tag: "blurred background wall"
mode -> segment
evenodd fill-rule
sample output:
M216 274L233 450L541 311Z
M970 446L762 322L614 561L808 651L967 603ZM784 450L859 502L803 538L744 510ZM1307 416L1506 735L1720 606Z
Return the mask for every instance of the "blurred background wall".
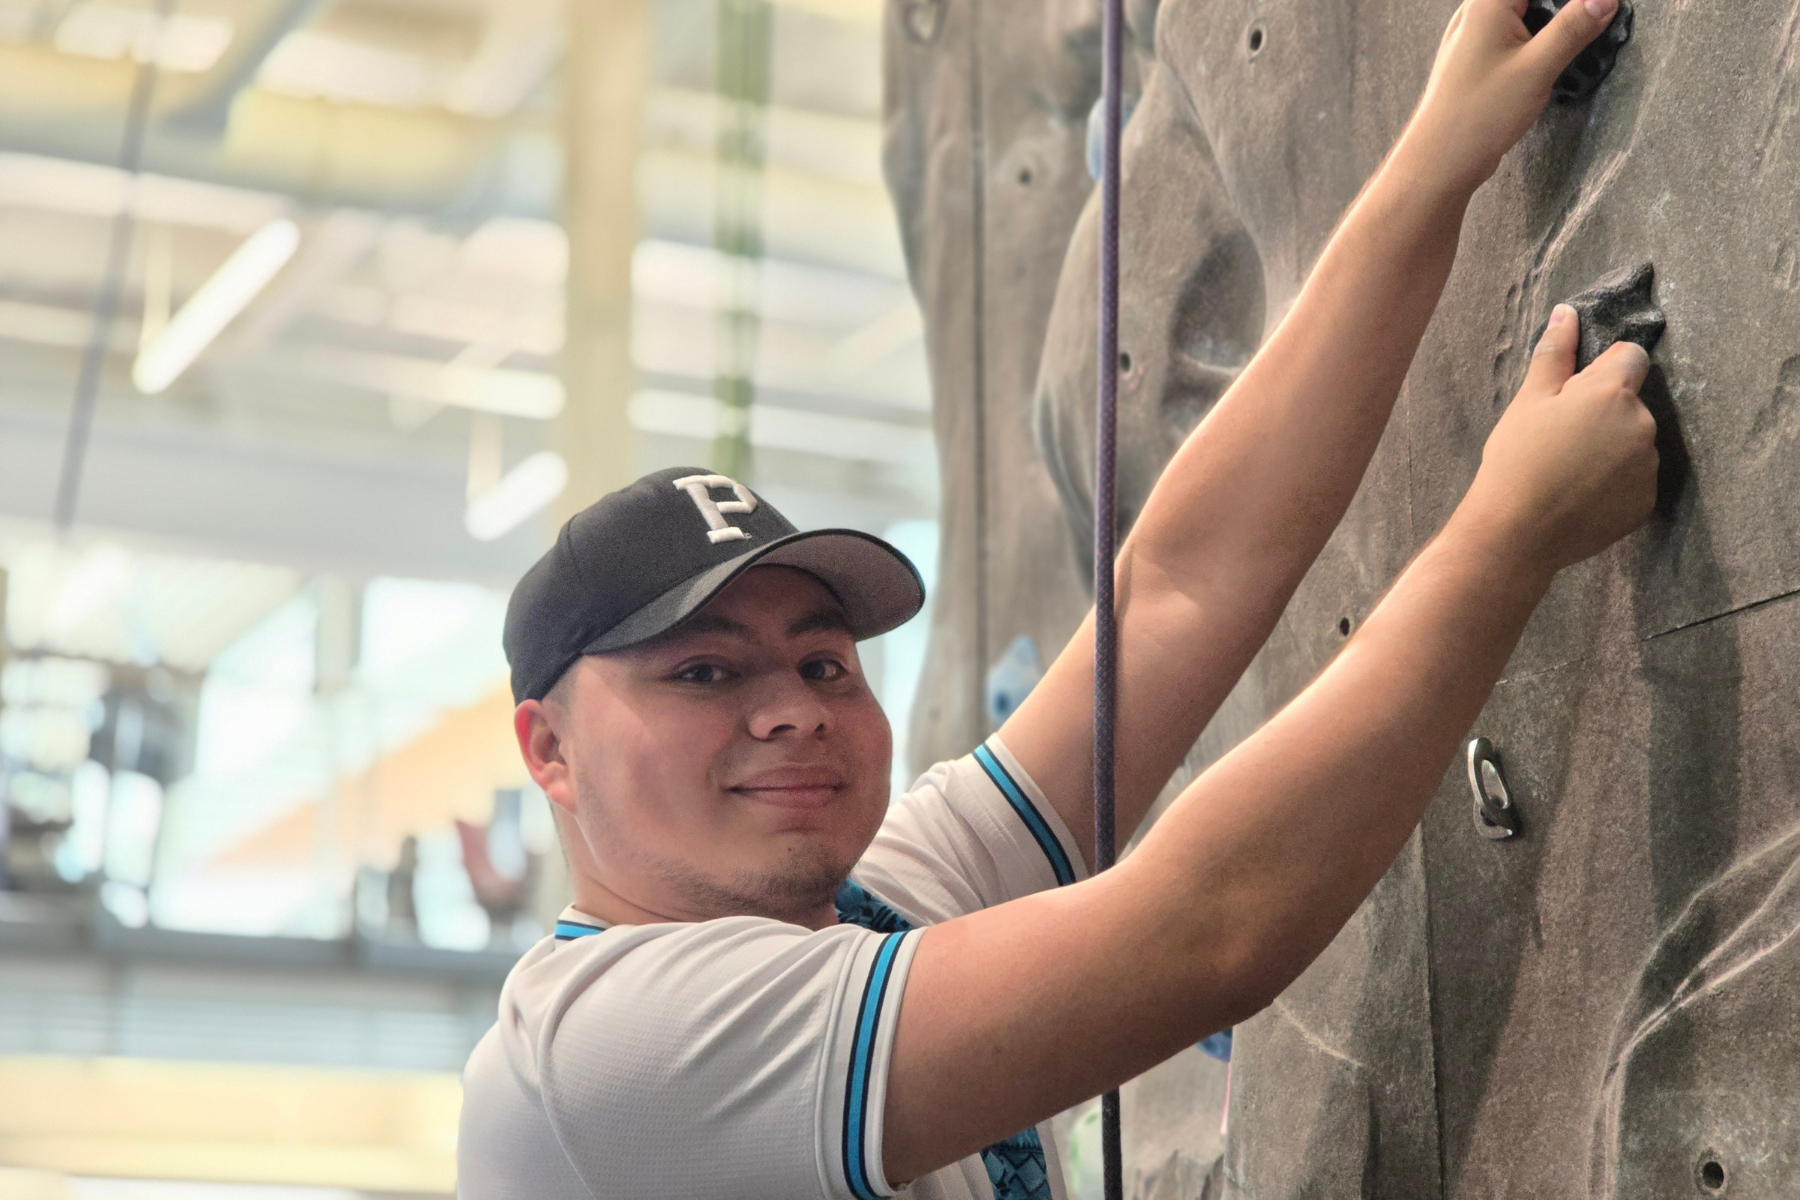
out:
M889 536L934 574L938 483L924 347L880 168L880 4L866 0L0 0L0 1143L0 1196L260 1198L443 1195L452 1191L458 1070L489 1022L504 972L567 899L546 806L517 763L499 632L509 588L567 515L643 471L680 462L731 470L803 526L843 524ZM906 730L926 637L919 621L864 648L895 729Z

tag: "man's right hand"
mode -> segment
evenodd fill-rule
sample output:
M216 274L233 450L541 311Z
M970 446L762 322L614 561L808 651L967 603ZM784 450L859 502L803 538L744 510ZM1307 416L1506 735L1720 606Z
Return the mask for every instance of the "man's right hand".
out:
M1415 160L1430 178L1448 179L1471 191L1492 175L1502 157L1537 120L1550 98L1554 82L1570 63L1612 23L1618 10L1618 0L1573 0L1533 37L1523 20L1528 0L1465 0L1449 22L1422 101L1401 142L1418 151Z
M1489 439L1477 478L1445 533L1428 543L1332 661L1294 700L1190 784L1124 862L1095 878L981 910L924 930L910 968L889 1067L882 1155L889 1180L913 1179L1128 1079L1209 1033L1265 1008L1330 943L1404 845L1480 711L1555 570L1596 552L1643 522L1652 508L1657 464L1653 419L1637 398L1649 361L1636 345L1615 346L1580 375L1574 372L1579 321L1564 307L1543 337L1525 384Z
M1536 351L1523 386L1486 442L1480 469L1456 516L1489 528L1549 574L1593 555L1643 524L1654 508L1659 456L1655 447L1656 421L1637 397L1650 365L1647 353L1634 343L1616 343L1578 375L1575 369L1580 320L1569 305L1558 305Z

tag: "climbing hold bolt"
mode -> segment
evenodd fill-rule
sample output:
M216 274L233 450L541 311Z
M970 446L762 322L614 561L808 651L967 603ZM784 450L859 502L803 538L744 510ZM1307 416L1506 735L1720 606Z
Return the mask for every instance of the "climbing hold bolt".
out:
M1493 746L1485 737L1478 737L1470 742L1467 748L1468 777L1473 795L1473 817L1478 832L1484 837L1496 840L1510 839L1522 830L1517 808L1511 801Z

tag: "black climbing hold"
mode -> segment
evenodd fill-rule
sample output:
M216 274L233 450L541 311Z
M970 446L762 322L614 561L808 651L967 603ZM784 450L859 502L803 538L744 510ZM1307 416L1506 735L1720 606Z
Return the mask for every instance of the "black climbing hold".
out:
M1634 26L1634 11L1630 0L1620 0L1619 8L1610 26L1584 50L1553 84L1553 99L1570 104L1591 96L1614 68L1619 51L1629 42ZM1569 0L1529 0L1523 19L1529 31L1534 35L1547 25Z
M1637 267L1614 272L1567 301L1576 311L1580 320L1580 337L1576 370L1583 370L1608 348L1619 341L1633 342L1651 353L1666 329L1666 316L1653 300L1654 267L1647 262ZM1531 338L1531 347L1534 351L1547 326L1547 320Z

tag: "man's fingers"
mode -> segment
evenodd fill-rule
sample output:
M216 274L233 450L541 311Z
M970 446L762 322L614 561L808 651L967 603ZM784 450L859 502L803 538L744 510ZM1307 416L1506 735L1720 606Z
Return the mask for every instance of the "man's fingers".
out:
M1569 0L1549 23L1535 35L1526 49L1526 54L1548 83L1568 67L1578 54L1597 38L1610 24L1618 11L1618 0Z
M1566 304L1559 304L1553 310L1546 329L1539 341L1529 368L1524 389L1553 395L1574 375L1579 337L1579 319L1574 309Z
M1608 348L1582 373L1609 379L1635 393L1640 389L1646 378L1650 367L1650 357L1644 349L1635 343L1620 341Z

